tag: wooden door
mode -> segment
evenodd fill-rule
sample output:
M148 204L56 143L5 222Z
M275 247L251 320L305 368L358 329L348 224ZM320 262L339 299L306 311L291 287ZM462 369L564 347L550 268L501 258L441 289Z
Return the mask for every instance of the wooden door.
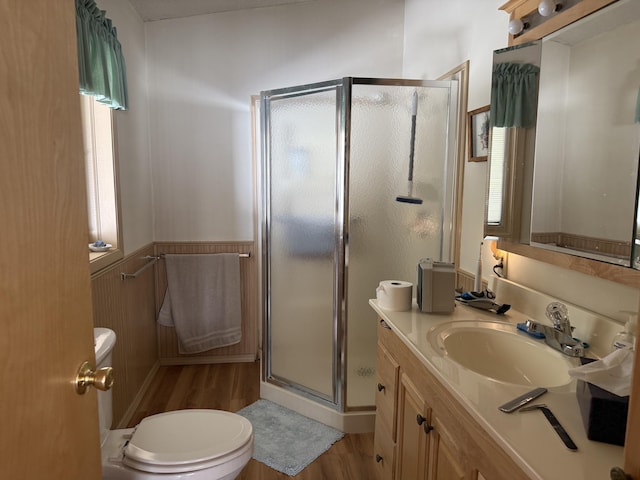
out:
M75 393L73 382L78 367L85 360L94 361L88 256L86 203L79 109L74 0L0 0L0 408L0 479L97 480L101 475L96 393L93 389L82 397Z

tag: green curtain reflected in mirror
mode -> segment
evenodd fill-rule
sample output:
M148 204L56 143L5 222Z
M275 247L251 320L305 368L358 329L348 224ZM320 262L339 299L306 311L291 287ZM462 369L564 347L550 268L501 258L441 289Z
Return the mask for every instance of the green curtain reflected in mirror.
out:
M491 127L520 127L527 128L535 126L538 94L538 79L540 70L538 66L528 63L521 64L509 62L494 64L492 79L491 110Z

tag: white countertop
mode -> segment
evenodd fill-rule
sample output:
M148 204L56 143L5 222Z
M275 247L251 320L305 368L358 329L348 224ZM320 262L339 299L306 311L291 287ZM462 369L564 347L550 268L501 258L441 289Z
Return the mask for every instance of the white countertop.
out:
M569 451L540 411L507 414L499 411L497 407L535 387L508 384L486 378L460 366L435 350L427 339L427 332L433 327L443 322L455 320L483 320L516 323L525 321L528 317L512 309L503 316L458 304L451 315L421 313L414 302L412 311L398 312L389 311L378 307L377 300L373 299L368 303L410 349L432 374L465 406L467 410L532 479L607 479L612 466L623 466L623 447L589 440L586 435L576 395L576 381L572 380L568 385L548 388L548 392L531 403L543 403L548 406L577 445L578 451ZM578 359L569 359L578 366Z

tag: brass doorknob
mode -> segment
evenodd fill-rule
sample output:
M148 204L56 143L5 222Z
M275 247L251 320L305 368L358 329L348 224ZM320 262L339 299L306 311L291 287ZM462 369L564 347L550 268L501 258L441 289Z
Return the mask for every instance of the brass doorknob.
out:
M84 395L90 386L94 386L96 389L104 391L108 390L113 386L114 380L114 376L112 367L105 367L97 370L93 370L89 362L84 362L80 367L76 375L75 386L76 392L80 395Z

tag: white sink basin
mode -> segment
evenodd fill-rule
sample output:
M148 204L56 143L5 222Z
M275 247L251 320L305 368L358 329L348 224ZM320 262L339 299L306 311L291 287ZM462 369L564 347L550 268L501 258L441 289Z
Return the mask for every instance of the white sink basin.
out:
M575 360L551 348L542 340L538 340L518 331L515 325L503 322L483 321L454 321L441 324L431 329L427 334L429 342L440 354L449 358L459 365L476 373L497 381L513 384L540 387L551 387L565 385L572 381L566 370L579 364Z

